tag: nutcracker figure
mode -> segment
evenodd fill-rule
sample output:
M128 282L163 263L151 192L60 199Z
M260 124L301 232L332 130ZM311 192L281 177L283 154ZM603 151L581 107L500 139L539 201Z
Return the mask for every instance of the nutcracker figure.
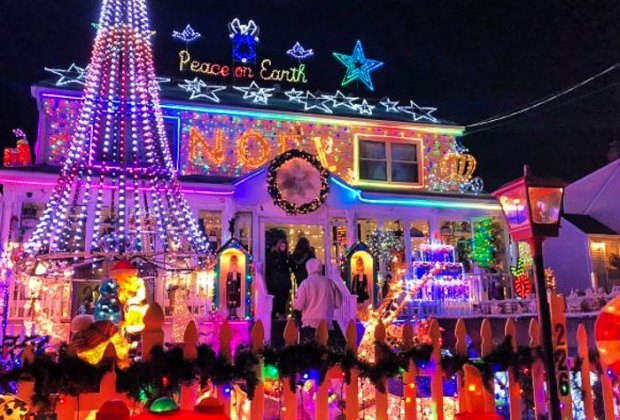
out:
M234 254L230 256L228 271L226 278L226 302L230 319L237 319L237 310L241 305L241 281L242 275L239 269L238 262L238 256Z

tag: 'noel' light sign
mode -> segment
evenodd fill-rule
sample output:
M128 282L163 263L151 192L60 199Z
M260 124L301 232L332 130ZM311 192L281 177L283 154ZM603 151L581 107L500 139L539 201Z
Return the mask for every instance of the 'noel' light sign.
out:
M232 66L218 63L194 60L188 50L181 50L178 55L179 57L179 70L217 77L254 80L256 76L253 68L247 65L236 65ZM269 81L295 83L307 83L306 68L305 64L300 64L297 66L286 69L275 68L270 59L263 59L260 63L260 69L258 76L261 80Z

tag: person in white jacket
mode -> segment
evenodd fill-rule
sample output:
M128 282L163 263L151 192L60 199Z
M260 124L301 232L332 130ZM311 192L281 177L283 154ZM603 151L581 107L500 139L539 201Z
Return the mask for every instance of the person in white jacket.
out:
M325 320L331 335L334 328L334 310L341 307L342 301L342 296L336 285L328 278L322 275L322 265L320 260L315 257L307 261L306 266L308 276L300 285L295 298L294 305L294 309L301 312L301 321L302 325L301 332L302 342L313 340L320 321Z

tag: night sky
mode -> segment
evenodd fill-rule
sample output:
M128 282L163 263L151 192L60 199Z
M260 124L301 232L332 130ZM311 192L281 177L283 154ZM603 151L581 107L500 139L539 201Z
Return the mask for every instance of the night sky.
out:
M465 125L515 109L570 86L620 61L620 4L617 0L503 1L330 0L310 1L265 0L261 1L151 0L151 24L155 31L156 73L181 78L177 65L177 53L182 45L170 37L171 31L189 23L204 36L189 48L192 54L206 61L228 62L231 54L227 23L233 18L254 19L261 28L259 58L270 58L281 67L295 64L283 53L297 40L317 53L308 63L309 90L336 91L344 74L343 68L330 54L334 51L350 54L357 39L362 41L367 57L384 61L384 67L373 74L375 93L345 89L350 93L378 98L385 96L403 101L414 99L419 105L439 107L436 116ZM488 189L520 175L523 163L529 163L537 174L559 176L571 181L605 164L610 141L620 140L620 68L587 86L525 115L465 135L464 142L479 159L478 174L485 178ZM0 2L0 138L3 145L13 144L11 128L24 127L32 141L36 136L37 110L30 93L30 84L50 77L42 67L68 67L70 63L87 64L94 32L90 24L98 19L100 0L22 0Z

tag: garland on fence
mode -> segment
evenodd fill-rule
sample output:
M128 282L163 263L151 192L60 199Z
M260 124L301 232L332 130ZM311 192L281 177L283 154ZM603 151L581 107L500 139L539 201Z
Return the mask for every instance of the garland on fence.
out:
M481 358L471 358L467 356L453 355L442 357L441 364L446 376L450 377L462 370L464 364L468 363L473 365L480 371L486 386L491 390L495 372L511 370L513 371L518 381L522 376L528 375L534 360L541 359L543 355L541 347L518 346L516 351L513 350L512 343L512 337L506 336L500 344L494 347L492 351L487 355Z
M134 362L126 369L116 368L117 376L116 386L118 391L146 404L158 398L175 394L181 386L197 381L203 386L209 384L222 385L243 384L249 398L253 397L259 381L256 372L261 360L278 379L289 379L289 384L294 392L299 377L310 377L322 383L330 368L336 367L342 370L343 378L346 383L350 383L352 370L356 370L360 378L366 378L380 390L385 391L386 380L401 377L412 363L421 368L426 367L433 351L432 344L421 345L407 351L397 351L382 343L376 343L379 355L376 363L368 363L357 357L353 352L330 348L311 342L278 349L266 347L258 357L246 347L240 347L235 354L234 361L229 361L206 344L198 346L196 360L184 359L182 347L174 347L165 351L162 347L154 348L149 359ZM0 374L0 385L4 386L12 381L33 380L35 384L33 402L45 406L49 405L49 396L53 394L77 395L88 392L96 392L104 373L111 370L113 364L105 363L95 366L67 353L66 346L62 346L56 358L44 354L35 356L33 363L25 362L23 366ZM446 352L442 357L441 366L448 377L458 373L467 362L480 369L486 383L490 386L494 372L504 371L512 368L517 375L526 375L534 360L542 355L539 348L519 347L515 353L512 349L510 336L492 350L493 351L483 358L472 358L452 355Z

